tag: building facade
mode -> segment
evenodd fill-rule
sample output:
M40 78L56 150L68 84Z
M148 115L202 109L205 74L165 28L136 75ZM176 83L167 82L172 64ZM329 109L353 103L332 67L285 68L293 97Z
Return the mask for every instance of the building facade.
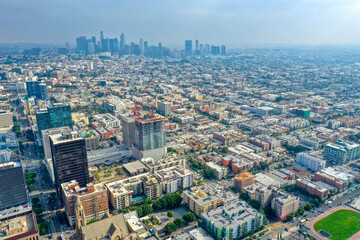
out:
M24 174L20 161L11 161L9 162L0 163L0 210L1 210L21 205L24 205L28 203L28 198L26 190Z
M55 186L57 190L58 195L62 194L61 193L61 184L67 182L74 180L76 180L81 187L85 187L89 182L89 176L87 154L86 150L85 139L76 136L71 133L69 134L55 134L50 136L50 142L53 164L54 173L55 179Z
M38 110L36 113L36 116L39 134L41 134L41 131L46 129L63 127L67 126L71 128L72 130L73 126L70 104L56 103L52 105L47 107L47 109Z
M296 162L301 165L302 165L315 172L324 169L326 166L326 161L317 157L311 155L303 152L299 153L297 153L296 158Z
M82 189L75 179L73 181L61 184L63 200L65 208L70 225L75 225L76 208L76 204L80 204L82 205L80 209L84 212L78 215L84 216L85 221L83 221L87 223L93 219L101 219L105 214L109 212L109 207L108 200L107 189L104 184L100 183L95 185L91 183Z

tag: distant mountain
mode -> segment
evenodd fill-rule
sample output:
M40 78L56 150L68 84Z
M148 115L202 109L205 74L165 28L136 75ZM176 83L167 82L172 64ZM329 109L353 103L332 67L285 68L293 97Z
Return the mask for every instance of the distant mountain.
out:
M23 52L22 51L24 50L34 48L40 48L43 50L50 49L58 47L65 47L61 45L52 44L34 43L0 43L0 53Z

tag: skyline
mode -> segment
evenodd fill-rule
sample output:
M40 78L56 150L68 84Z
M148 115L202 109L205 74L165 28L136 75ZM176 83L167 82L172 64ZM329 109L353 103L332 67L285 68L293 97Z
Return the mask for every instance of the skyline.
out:
M246 0L238 1L225 1L213 0L204 2L199 0L193 1L173 1L169 2L161 0L151 2L140 0L130 2L110 0L99 2L94 1L80 2L72 2L68 0L57 2L46 3L36 0L31 3L21 0L15 3L8 0L0 1L0 22L5 23L0 29L0 43L31 43L64 45L66 41L75 46L75 36L94 36L99 37L100 31L104 31L105 36L119 38L122 31L126 34L128 42L137 42L141 38L148 40L152 45L161 42L171 48L183 48L184 39L198 40L205 43L223 44L231 48L236 48L251 45L360 45L360 31L358 31L360 23L360 3L354 0L350 0L339 2L332 0L299 0L293 1L275 0L270 2L263 0L255 2Z

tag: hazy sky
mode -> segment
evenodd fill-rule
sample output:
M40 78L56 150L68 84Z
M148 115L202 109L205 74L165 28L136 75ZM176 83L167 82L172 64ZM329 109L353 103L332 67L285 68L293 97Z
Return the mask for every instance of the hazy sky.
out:
M125 0L0 0L0 43L50 43L63 44L67 41L74 45L76 36L83 35L90 37L95 35L99 40L99 31L103 30L106 37L119 37L121 31L125 33L127 42L136 41L142 37L151 44L157 44L160 40L165 46L176 47L183 47L185 39L198 39L202 43L225 44L229 47L240 47L250 44L321 44L329 45L336 44L353 44L360 45L360 0Z

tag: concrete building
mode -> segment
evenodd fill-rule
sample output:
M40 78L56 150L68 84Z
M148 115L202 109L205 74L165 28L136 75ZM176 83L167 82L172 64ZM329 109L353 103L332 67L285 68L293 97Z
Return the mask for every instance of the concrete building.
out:
M359 145L355 143L342 140L339 140L335 143L326 144L324 152L324 156L327 160L333 164L345 164L351 161L359 159L360 155L360 145Z
M277 188L273 186L261 186L255 189L255 200L258 201L263 208L268 206L270 205L272 200L276 194Z
M202 214L201 218L204 224L211 233L216 239L231 240L239 239L251 232L254 232L260 229L263 224L263 217L261 213L251 207L243 201L237 201L226 205L222 206Z
M123 137L123 141L124 145L130 149L132 149L133 145L134 144L136 143L135 132L135 117L133 116L128 116L122 115L121 118L122 129Z
M30 207L26 208L16 209L11 209L11 211L2 211L0 215L0 240L39 240L41 239L39 234L38 227L35 214Z
M214 162L207 162L206 165L210 170L214 172L214 174L217 180L220 180L226 177L227 175L227 168L213 163Z
M300 198L298 197L293 196L282 191L277 191L276 197L273 198L271 202L271 207L274 211L276 215L279 220L283 220L292 212L296 212L299 207L300 202Z
M301 165L306 167L311 170L315 172L319 171L325 168L326 166L326 161L317 157L316 157L304 152L300 152L302 153L297 153L296 158L296 162Z
M159 113L165 116L169 116L171 113L171 102L158 102L158 109Z
M76 220L75 218L76 214L76 205L81 203L82 207L77 209L80 209L84 212L80 215L84 217L84 224L88 223L91 219L101 219L105 214L109 212L107 189L104 184L100 183L95 185L91 183L87 184L87 187L81 188L76 180L61 184L63 200L65 208L70 225L74 225Z
M163 192L166 194L177 192L179 190L190 187L193 185L193 178L194 172L190 170L183 167L172 167L164 169L163 169L156 171L155 171L154 175L160 179Z
M221 205L225 205L229 204L238 200L238 198L234 193L228 192L223 189L223 186L216 183L212 184L192 187L192 188L183 192L183 202L188 206L189 210L195 213L199 217L204 213L216 208Z
M115 209L122 209L131 206L131 205L140 201L145 198L149 198L153 200L158 199L161 193L160 191L161 189L160 184L156 178L149 173L145 173L128 178L112 182L105 184L109 192L109 196L110 202Z
M240 190L250 185L254 184L254 176L248 172L244 172L235 176L234 181L234 186L239 190Z
M0 128L11 128L13 125L13 120L12 115L13 117L12 113L7 111L2 111L1 109L0 114Z

